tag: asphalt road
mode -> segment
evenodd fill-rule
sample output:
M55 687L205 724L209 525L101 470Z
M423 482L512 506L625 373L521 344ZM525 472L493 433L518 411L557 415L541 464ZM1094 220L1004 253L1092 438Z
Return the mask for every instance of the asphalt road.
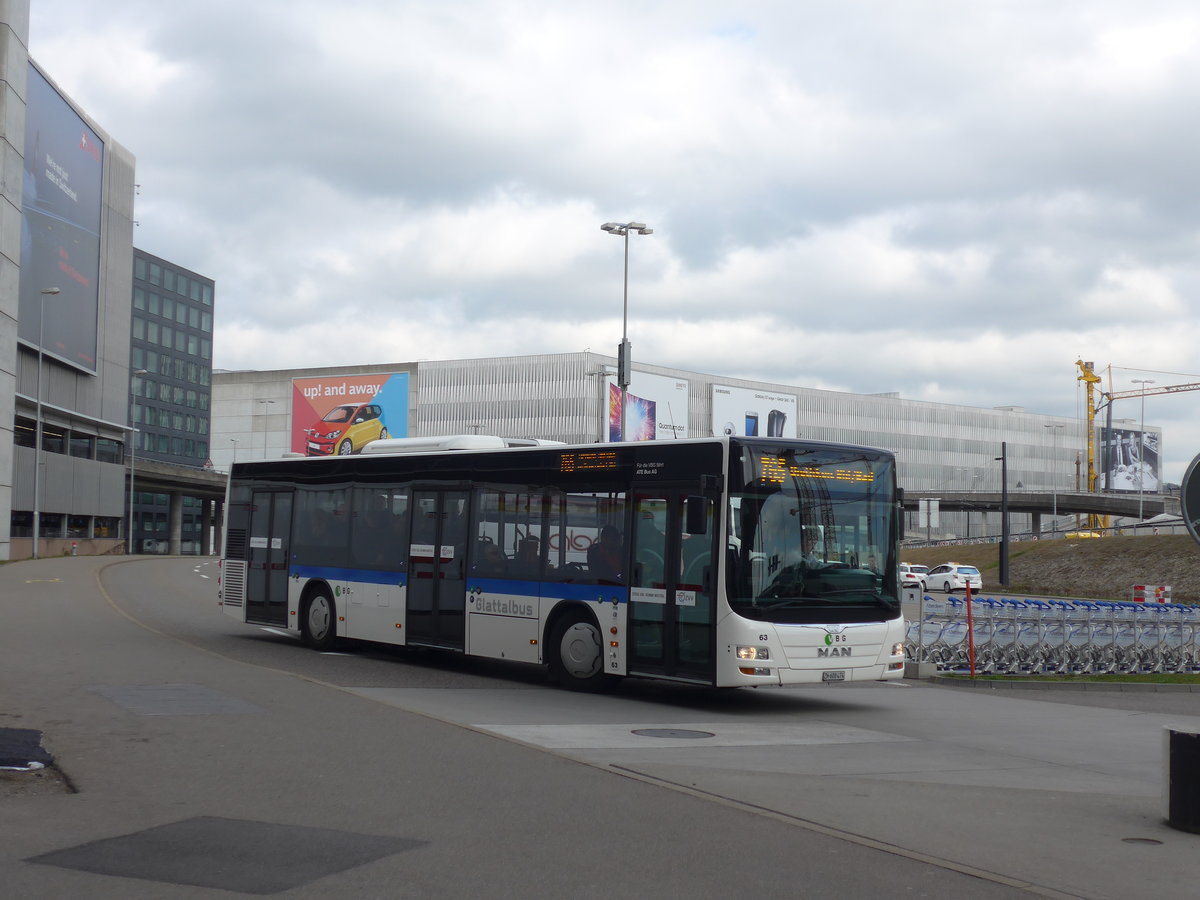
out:
M1165 826L1160 809L1162 725L1200 726L1197 695L1008 695L912 683L717 692L632 680L606 696L575 695L552 688L537 668L362 645L327 655L309 651L292 638L232 621L216 606L216 564L210 560L149 558L115 562L79 558L0 566L0 726L38 729L76 793L0 794L0 879L5 897L198 897L277 893L289 897L876 897L1192 897L1200 877L1196 837Z

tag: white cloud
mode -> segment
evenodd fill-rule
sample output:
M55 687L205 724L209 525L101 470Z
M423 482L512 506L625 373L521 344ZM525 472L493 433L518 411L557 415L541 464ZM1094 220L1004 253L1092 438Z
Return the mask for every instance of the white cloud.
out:
M949 3L919 0L901 5L768 0L555 5L523 0L316 3L311 0L125 0L120 4L32 0L31 52L61 87L138 159L137 246L217 279L216 365L226 368L299 366L613 348L621 333L622 245L598 229L607 220L645 219L656 233L630 241L630 334L638 360L818 387L1074 415L1080 407L1073 360L1183 372L1193 368L1200 321L1189 303L1200 288L1200 235L1190 183L1200 131L1185 113L1200 101L1200 16L1184 0ZM1193 392L1147 402L1165 434L1169 480L1200 449Z
M1107 266L1099 273L1096 286L1083 297L1083 310L1094 319L1112 317L1117 321L1123 320L1132 325L1149 320L1171 321L1187 312L1185 306L1172 285L1168 273L1123 261Z

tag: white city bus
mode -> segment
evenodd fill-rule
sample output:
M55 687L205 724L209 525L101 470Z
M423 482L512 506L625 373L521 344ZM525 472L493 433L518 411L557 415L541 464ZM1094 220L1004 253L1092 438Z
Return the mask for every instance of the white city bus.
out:
M546 666L569 689L597 690L624 675L724 686L900 679L905 666L897 552L902 516L893 455L885 450L805 441L741 437L569 446L513 446L499 437L387 440L359 455L235 463L228 490L221 596L224 611L242 622L292 631L316 649L347 639L434 648Z

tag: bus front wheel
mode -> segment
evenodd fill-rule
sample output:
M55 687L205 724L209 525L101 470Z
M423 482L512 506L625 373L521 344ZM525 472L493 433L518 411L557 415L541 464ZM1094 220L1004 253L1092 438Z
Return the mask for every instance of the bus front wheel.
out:
M550 668L560 683L569 690L599 692L610 686L614 679L604 673L603 641L599 628L591 618L582 613L566 616L558 622L553 630L550 642Z
M326 650L332 647L336 638L336 606L327 589L322 588L314 592L306 602L301 619L303 641L308 646L318 650Z

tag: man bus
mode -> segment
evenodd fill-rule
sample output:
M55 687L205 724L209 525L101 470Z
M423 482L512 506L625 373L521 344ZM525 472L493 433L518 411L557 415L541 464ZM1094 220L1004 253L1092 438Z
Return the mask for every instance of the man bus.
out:
M897 571L902 514L893 454L884 450L809 441L746 437L570 446L474 436L378 440L360 455L239 462L232 467L228 492L221 597L225 612L244 622L294 632L313 648L325 649L341 638L432 648L546 666L568 689L599 690L621 676L642 676L722 687L893 679L903 677L903 627ZM606 563L588 549L603 539Z

